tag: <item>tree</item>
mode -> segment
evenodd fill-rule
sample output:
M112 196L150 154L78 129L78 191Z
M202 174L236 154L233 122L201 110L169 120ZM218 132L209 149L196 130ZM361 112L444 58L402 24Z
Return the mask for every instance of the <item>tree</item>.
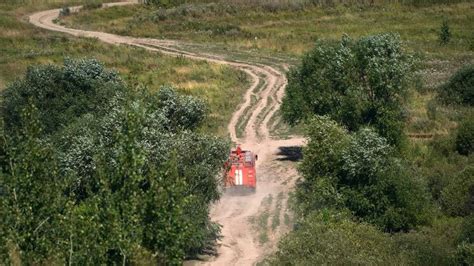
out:
M180 95L169 86L152 93L143 88L128 89L113 72L106 69L96 60L67 61L64 67L42 66L31 68L24 79L13 85L2 95L4 102L2 116L7 131L0 140L5 144L0 151L1 176L0 181L0 202L2 223L0 227L0 260L8 261L9 254L20 254L19 261L26 264L44 264L52 261L58 264L131 264L145 253L158 264L180 264L185 258L209 251L213 242L219 237L220 227L209 219L210 204L219 199L220 173L229 151L229 143L223 139L198 133L198 129L206 115L207 109L203 101L192 97ZM31 107L34 115L22 116L21 106Z
M474 63L463 67L456 72L450 78L446 83L439 87L438 92L439 92L438 97L440 101L446 104L457 104L469 106L474 106Z
M1 182L0 207L2 213L0 227L0 236L2 236L0 251L0 260L5 262L17 260L32 264L40 264L47 260L61 262L61 253L56 241L60 239L65 230L61 225L64 213L64 207L68 199L62 196L67 183L67 179L58 177L58 161L53 147L41 139L41 125L38 118L38 111L34 105L29 105L21 114L23 125L22 130L16 135L12 136L2 133L2 163L3 167L0 177Z
M337 190L337 183L335 179L343 164L342 153L349 143L350 137L347 131L327 116L315 116L309 120L305 131L305 135L308 140L307 144L303 149L304 158L299 168L302 177L297 181L295 195L297 202L296 208L298 216L304 216L315 210L333 207L341 206L342 198L340 194Z
M348 209L356 216L366 222L371 223L388 232L401 231L406 231L429 221L430 215L429 197L424 184L409 171L407 165L397 157L396 153L386 140L371 128L363 128L351 135L339 125L327 117L316 117L308 120L307 133L308 143L303 152L303 160L300 167L302 177L297 183L295 195L297 215L304 217L313 211L329 208Z
M386 140L370 129L362 129L353 136L350 144L343 154L344 164L338 180L340 189L345 199L345 206L356 215L386 231L406 231L418 225L428 223L430 216L429 199L428 194L423 183L409 172L406 165L393 154Z
M282 107L284 119L291 124L296 124L314 114L327 115L344 126L351 131L356 131L364 125L371 125L384 137L388 139L390 144L399 145L402 140L402 134L404 123L404 102L407 96L408 83L413 66L411 57L403 51L399 36L394 34L377 34L354 41L344 36L340 42L335 44L319 42L313 50L304 56L301 66L291 71L288 76L289 81Z
M87 113L93 113L99 116L109 109L108 103L111 98L125 91L125 86L116 72L105 69L102 63L92 59L86 59L78 60L66 59L62 67L51 65L41 65L28 68L25 77L9 86L2 92L3 102L1 109L6 128L9 132L18 128L21 123L21 111L31 103L38 109L40 122L43 128L43 134L51 134L69 124L73 120Z

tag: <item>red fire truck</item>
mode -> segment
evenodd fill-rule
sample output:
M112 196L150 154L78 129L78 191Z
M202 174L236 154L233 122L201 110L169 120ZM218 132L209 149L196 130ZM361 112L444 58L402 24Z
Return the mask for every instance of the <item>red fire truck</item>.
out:
M255 165L258 157L250 151L241 149L239 145L237 148L231 151L227 165L229 169L227 173L226 180L226 190L230 191L243 192L255 192L256 188L256 169Z

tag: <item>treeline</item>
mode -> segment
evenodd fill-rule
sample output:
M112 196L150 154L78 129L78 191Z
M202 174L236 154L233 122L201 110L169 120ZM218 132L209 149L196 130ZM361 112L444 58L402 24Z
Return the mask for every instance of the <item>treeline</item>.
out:
M474 261L474 164L472 157L474 150L474 119L472 115L472 94L474 86L474 70L471 65L461 69L445 84L439 88L438 101L460 110L466 116L458 121L458 129L446 136L439 136L425 144L408 140L404 133L406 118L406 105L413 82L412 75L417 65L413 57L404 50L399 36L392 34L380 34L353 40L346 36L338 43L319 42L303 59L301 65L289 73L289 82L282 108L284 118L291 124L305 123L308 145L303 148L303 159L299 167L301 175L292 198L292 205L295 215L295 229L281 240L277 252L264 261L268 265L360 264L472 265Z
M201 134L197 130L206 115L206 106L201 100L177 94L172 88L165 87L154 93L142 88L129 88L114 71L108 70L97 60L65 60L64 66L44 65L30 67L24 78L10 85L2 94L1 116L2 128L0 142L0 259L1 263L42 264L124 264L150 262L161 264L179 264L186 258L193 257L200 253L213 252L213 243L219 237L220 227L209 219L209 205L219 198L219 173L228 154L229 144L225 140Z

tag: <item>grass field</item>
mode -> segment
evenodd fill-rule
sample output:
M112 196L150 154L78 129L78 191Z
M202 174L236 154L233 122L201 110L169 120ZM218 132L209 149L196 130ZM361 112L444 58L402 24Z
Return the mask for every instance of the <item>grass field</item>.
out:
M49 1L45 0L20 3L0 3L0 90L23 75L29 65L33 64L56 63L60 64L67 57L77 58L86 57L99 59L109 67L116 69L127 82L132 86L140 84L145 85L152 90L156 90L163 85L172 85L185 93L202 97L209 103L211 113L203 128L204 131L226 136L226 125L238 102L227 100L241 96L245 90L246 81L238 71L228 67L199 61L194 61L179 57L172 57L146 51L138 48L107 45L93 39L80 39L35 28L27 22L27 15L35 11L64 6L64 1ZM73 5L79 2L83 3L88 1L69 1L66 5Z
M449 5L432 5L425 7L393 5L346 7L342 6L330 7L309 7L299 10L279 10L272 12L262 8L233 7L232 5L210 4L189 4L166 10L160 9L153 9L148 6L119 7L85 12L63 19L67 25L116 33L126 35L176 39L225 44L231 47L245 49L257 49L269 52L281 52L293 55L300 55L312 47L317 39L334 40L340 39L344 33L356 38L361 36L385 31L398 32L407 43L408 47L416 51L422 51L434 56L442 58L471 55L474 48L474 3L461 3ZM452 31L452 42L446 46L440 46L438 40L438 31L443 20L447 20Z
M356 39L361 36L382 32L395 32L400 34L407 50L421 58L420 81L417 88L412 88L412 96L408 106L409 115L407 133L424 133L445 134L456 125L456 116L462 116L462 111L438 107L436 118L428 117L427 106L433 99L436 94L435 89L460 67L469 63L474 63L474 3L432 4L428 2L420 6L396 4L376 4L371 6L359 4L351 5L316 6L304 5L304 1L253 1L251 5L244 0L234 0L225 3L244 2L244 5L201 3L181 5L166 9L158 9L143 5L84 11L64 18L60 21L71 27L97 30L132 36L177 39L207 45L215 50L243 51L271 56L280 55L295 59L313 47L316 40L339 40L344 33ZM447 20L452 34L451 41L446 45L441 45L438 36L443 20Z

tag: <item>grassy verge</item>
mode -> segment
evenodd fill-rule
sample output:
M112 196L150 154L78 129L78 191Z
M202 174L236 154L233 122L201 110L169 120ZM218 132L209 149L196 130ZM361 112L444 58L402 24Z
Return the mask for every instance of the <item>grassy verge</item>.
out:
M229 67L200 61L189 60L181 57L172 57L150 52L137 48L104 44L94 39L83 39L71 37L63 34L51 32L37 28L27 22L27 16L35 11L83 3L87 3L91 1L48 1L44 0L24 3L0 3L0 67L0 90L24 74L28 66L32 64L61 63L67 57L76 58L80 57L97 58L103 62L109 67L116 69L131 86L142 84L153 91L164 85L172 85L185 93L202 97L209 103L210 115L202 129L207 132L216 133L223 136L227 134L226 127L232 113L240 101L229 101L229 99L240 99L247 88L247 81L242 78L242 73Z

